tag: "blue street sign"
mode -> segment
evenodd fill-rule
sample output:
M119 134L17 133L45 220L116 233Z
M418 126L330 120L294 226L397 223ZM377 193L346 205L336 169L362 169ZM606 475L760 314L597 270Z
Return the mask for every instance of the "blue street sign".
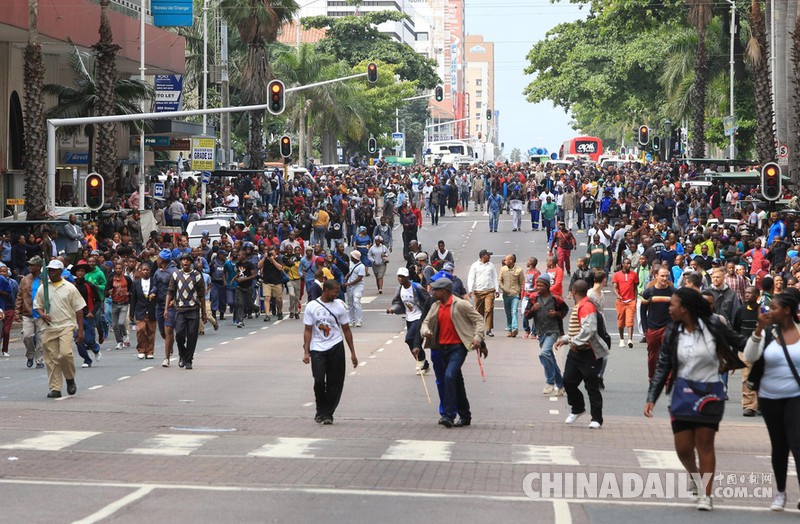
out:
M210 182L211 177L211 173L207 171L203 171L201 180L203 184L209 184Z
M403 141L404 137L404 135L403 133L395 132L396 133L392 133L392 140L395 141Z
M164 193L165 187L163 183L156 183L154 184L153 185L153 196L156 197L162 198L164 197Z
M151 0L151 11L153 15L153 24L157 27L169 27L186 26L191 27L193 24L193 4L192 0Z

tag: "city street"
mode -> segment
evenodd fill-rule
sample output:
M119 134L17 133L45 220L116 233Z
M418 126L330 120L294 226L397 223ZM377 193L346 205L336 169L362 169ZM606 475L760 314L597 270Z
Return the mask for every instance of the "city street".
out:
M334 426L315 424L311 369L302 363L302 320L265 321L252 319L241 330L229 323L200 337L193 371L160 367L164 342L157 340L156 360L137 360L134 348L105 351L114 341L105 342L102 360L90 369L77 369L77 396L48 400L46 370L27 369L16 325L10 358L0 360L0 476L5 522L404 522L422 519L441 522L634 522L739 522L796 520L797 477L790 476L786 514L767 514L772 496L716 496L714 513L698 513L692 500L617 496L586 499L577 495L540 499L526 496L526 474L628 474L669 476L682 470L673 447L665 397L661 397L654 420L642 416L647 386L645 345L618 349L615 334L605 380L603 429L590 431L588 414L571 427L563 423L569 412L565 397L542 396L543 374L536 341L505 337L502 300L495 301L495 338L489 338L484 381L474 351L463 367L473 415L472 427L446 429L438 424L438 398L433 373L425 377L431 404L404 341L404 321L384 313L397 289L393 274L402 262L401 247L396 240L383 295L377 295L374 278L369 277L364 297L364 328L353 328L359 367L349 369ZM500 233L488 234L488 216L470 211L419 231L424 250L431 252L440 238L455 255L457 273L463 280L482 247L494 251L493 262L498 265L505 254L515 253L521 266L529 256L538 256L542 270L546 253L543 232L512 232L509 215L501 215ZM717 439L717 471L726 474L723 486L749 489L771 486L768 436L761 418L742 418L737 375L731 378L731 399ZM607 326L615 328L614 312L606 309ZM605 307L613 308L612 294Z

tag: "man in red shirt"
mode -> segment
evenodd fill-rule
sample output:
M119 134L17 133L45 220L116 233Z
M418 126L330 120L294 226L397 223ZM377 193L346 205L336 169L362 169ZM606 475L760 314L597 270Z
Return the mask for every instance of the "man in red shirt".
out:
M551 254L556 247L558 266L562 269L566 270L567 275L571 275L571 268L570 259L571 251L577 248L577 242L571 231L566 228L565 222L561 221L559 224L559 230L554 233L550 249Z
M546 261L547 266L546 271L549 274L551 283L550 290L551 293L559 297L563 297L563 282L564 272L562 268L557 265L557 258L554 256L549 256Z
M619 271L614 274L612 281L616 299L617 322L620 338L619 347L625 347L624 336L624 331L627 327L629 332L628 343L629 348L633 348L633 343L632 339L637 300L637 289L639 281L637 274L631 268L631 260L627 258L623 260L622 267Z
M541 273L537 268L538 262L537 258L531 256L526 265L525 280L523 294L523 300L521 306L521 311L525 312L528 302L535 300L536 291L535 286L536 281ZM523 329L524 333L523 338L528 339L531 335L535 335L535 325L532 324L527 317L523 315Z

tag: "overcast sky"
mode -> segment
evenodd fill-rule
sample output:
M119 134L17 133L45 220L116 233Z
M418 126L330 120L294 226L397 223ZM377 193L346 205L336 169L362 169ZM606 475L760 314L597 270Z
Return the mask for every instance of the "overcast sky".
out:
M574 20L587 15L587 8L580 10L578 6L566 3L551 4L548 0L466 0L466 30L468 34L482 34L485 40L495 42L495 109L500 110L499 127L500 142L504 142L507 156L515 146L525 153L530 147L545 147L550 152L557 151L562 142L576 134L569 126L570 117L561 108L555 107L548 101L537 104L527 103L523 91L533 77L522 72L528 64L526 57L533 44L544 37L547 31L560 23Z

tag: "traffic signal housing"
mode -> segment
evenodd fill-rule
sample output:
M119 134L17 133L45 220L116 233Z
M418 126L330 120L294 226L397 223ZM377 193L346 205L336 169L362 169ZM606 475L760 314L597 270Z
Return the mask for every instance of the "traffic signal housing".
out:
M291 137L285 135L280 138L280 153L283 158L287 158L291 157L292 152Z
M652 142L652 147L653 151L657 153L660 152L661 148L661 141L660 137L653 137Z
M442 101L444 96L443 92L443 88L440 84L435 87L435 99L438 103Z
M268 85L268 94L269 98L268 109L271 114L275 115L279 115L283 113L285 108L285 86L283 82L279 80L273 80Z
M766 200L774 202L780 199L782 195L782 175L781 168L776 162L769 162L762 167L761 174L761 190L762 194Z
M637 141L640 146L645 146L649 144L650 140L649 132L649 128L645 125L641 125L638 129L638 134Z
M367 67L367 78L370 83L376 83L378 79L378 73L377 66L374 62L370 62Z
M491 109L487 109L486 112L486 117L487 121L493 120L492 119L492 111Z
M96 211L102 208L104 204L104 179L99 173L90 173L85 180L85 201L86 207Z
M370 137L368 141L368 153L373 154L377 152L377 141L374 137Z

